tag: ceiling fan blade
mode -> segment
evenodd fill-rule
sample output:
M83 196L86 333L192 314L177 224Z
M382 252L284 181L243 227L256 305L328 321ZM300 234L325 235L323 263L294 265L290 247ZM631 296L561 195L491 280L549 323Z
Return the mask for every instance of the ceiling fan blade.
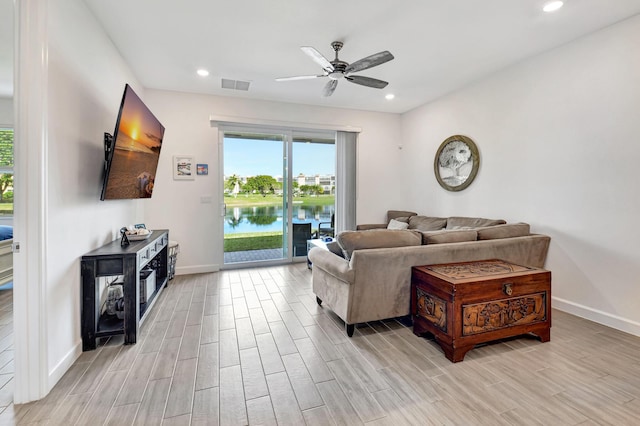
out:
M310 75L300 76L284 77L274 79L277 81L284 81L301 80L312 79L320 77L326 77L326 75L322 74L320 75Z
M353 63L346 67L345 72L346 73L361 71L384 63L394 59L394 57L391 53L387 51L383 51L369 56L359 60Z
M323 90L322 96L324 97L328 97L332 95L338 83L338 80L330 80L325 86Z
M347 76L344 78L353 83L365 86L374 88L381 89L387 86L388 82L381 80L373 78L362 76Z
M302 46L300 49L324 69L331 71L335 69L334 68L330 61L314 48L309 46Z

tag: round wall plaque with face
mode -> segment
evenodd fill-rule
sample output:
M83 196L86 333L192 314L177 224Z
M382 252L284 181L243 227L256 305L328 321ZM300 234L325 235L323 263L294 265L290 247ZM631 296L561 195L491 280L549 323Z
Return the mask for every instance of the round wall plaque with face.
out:
M465 136L459 135L455 135L446 139L440 146L436 154L434 164L434 169L437 181L445 189L451 191L461 191L470 185L476 176L479 168L480 160L477 147L471 139Z

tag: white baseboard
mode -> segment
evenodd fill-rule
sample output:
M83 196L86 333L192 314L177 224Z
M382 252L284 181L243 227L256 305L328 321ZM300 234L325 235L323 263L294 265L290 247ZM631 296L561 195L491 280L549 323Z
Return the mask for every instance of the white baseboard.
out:
M214 264L209 265L199 265L183 267L176 267L175 271L176 275L183 275L203 273L207 273L216 272L220 271L220 265Z
M552 307L561 311L566 312L591 321L616 329L636 336L640 336L640 323L612 314L579 304L555 297L552 297Z
M47 390L47 395L51 390L79 357L82 353L82 341L78 342L62 359L49 373L48 377Z

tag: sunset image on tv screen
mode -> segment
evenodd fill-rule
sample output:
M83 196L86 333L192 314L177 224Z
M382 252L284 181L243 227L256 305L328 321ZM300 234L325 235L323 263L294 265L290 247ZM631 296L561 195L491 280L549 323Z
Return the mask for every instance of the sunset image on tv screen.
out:
M105 192L104 199L150 198L152 194L155 181L155 176L164 132L164 128L131 88L126 86L115 138L115 145L108 173L108 179Z

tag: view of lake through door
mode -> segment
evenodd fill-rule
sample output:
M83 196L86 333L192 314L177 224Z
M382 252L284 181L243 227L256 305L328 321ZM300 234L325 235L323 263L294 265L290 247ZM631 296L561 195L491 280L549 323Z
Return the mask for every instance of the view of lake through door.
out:
M222 147L224 190L224 265L229 266L258 262L288 262L307 255L307 240L320 237L333 236L335 205L335 172L336 156L334 132L313 133L290 131L274 132L234 131L224 130Z

